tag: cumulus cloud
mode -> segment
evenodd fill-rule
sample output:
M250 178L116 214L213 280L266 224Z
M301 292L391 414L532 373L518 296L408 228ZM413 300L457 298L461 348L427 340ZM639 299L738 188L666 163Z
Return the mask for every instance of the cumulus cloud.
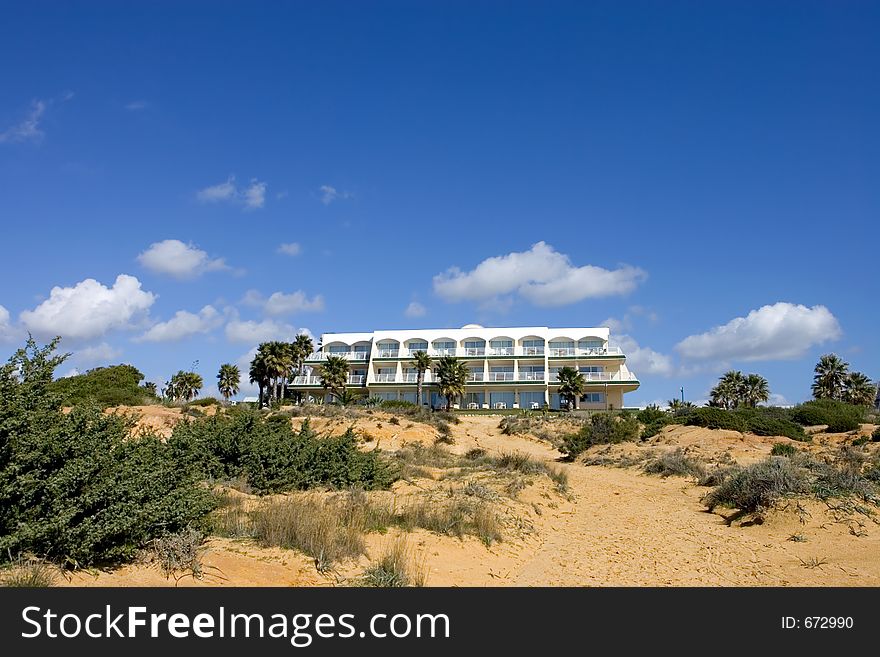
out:
M282 254L292 256L296 256L300 254L302 250L300 244L295 242L290 243L282 243L278 248L278 252Z
M170 320L157 323L134 341L153 342L162 342L177 341L194 335L206 333L220 326L224 320L221 315L212 305L206 305L197 314L182 310L177 312Z
M201 189L196 194L196 199L203 203L220 203L225 202L239 204L248 210L262 208L265 202L268 184L255 178L251 179L250 183L243 187L238 187L235 180L235 176L231 175L224 182Z
M467 300L494 304L507 295L516 295L538 306L558 306L574 303L584 299L626 294L647 278L646 271L627 265L611 270L591 265L573 266L568 256L555 251L553 247L542 241L535 244L527 251L488 258L467 273L454 266L433 278L434 291L444 300L454 302Z
M18 338L18 332L12 324L9 311L4 306L0 305L0 341L11 341Z
M146 268L156 273L168 275L181 279L192 278L200 275L205 272L230 269L222 258L211 259L205 251L198 249L194 244L186 244L179 240L173 239L168 239L153 244L138 256L137 260Z
M273 293L268 299L265 304L264 309L267 314L274 316L291 314L295 312L305 312L320 311L324 309L324 301L322 295L316 295L311 301L303 291L299 290L289 294L278 292Z
M40 100L32 101L30 109L21 121L11 126L4 131L0 133L0 143L30 141L39 141L43 136L43 132L40 127L40 122L46 110L47 102Z
M297 312L315 312L324 310L324 300L321 294L316 295L310 300L302 289L291 293L275 292L266 299L259 291L252 289L247 291L242 299L242 303L249 306L262 308L263 312L268 315L275 316L287 315Z
M408 305L404 311L404 316L412 318L416 318L425 316L427 312L425 306L418 302L414 301Z
M674 363L672 357L645 346L641 346L633 337L622 333L614 338L617 344L625 354L627 367L638 375L649 374L670 377L678 373L678 369Z
M33 310L23 311L19 317L24 326L38 336L47 337L58 335L72 340L97 338L114 329L128 328L135 317L147 312L157 297L152 293L142 290L140 281L135 277L121 273L116 279L112 287L108 287L91 278L83 280L72 287L53 287L50 296Z
M71 357L71 361L81 366L91 366L104 365L119 358L122 354L122 350L112 346L105 342L102 343L74 350Z
M322 185L319 189L321 197L321 202L326 205L328 205L337 200L342 199L347 199L351 198L351 193L344 191L338 191L335 187L328 185Z
M675 348L683 357L694 360L741 361L783 360L795 359L803 355L812 347L841 337L841 329L837 319L825 306L818 305L811 307L784 302L778 302L752 311L745 317L738 317L725 324L698 335L692 335L679 342Z
M277 340L292 341L299 332L296 328L289 324L269 319L261 321L233 319L227 323L225 330L226 339L233 342L257 343L267 341Z

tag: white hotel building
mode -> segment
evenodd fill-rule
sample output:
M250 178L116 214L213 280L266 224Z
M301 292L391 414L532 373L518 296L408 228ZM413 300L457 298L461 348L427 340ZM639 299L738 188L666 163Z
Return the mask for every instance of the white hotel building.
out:
M345 357L349 364L348 388L366 390L370 396L416 402L416 373L412 364L413 352L426 351L434 359L450 354L465 362L471 371L462 403L464 409L542 408L545 403L557 410L560 406L556 373L560 368L568 366L580 371L586 381L585 392L577 401L577 407L587 409L618 409L623 407L623 395L640 387L636 375L626 367L625 356L618 348L609 346L609 328L563 328L529 327L486 328L472 323L459 329L392 330L367 333L326 333L321 336L320 350L307 359L308 375L295 377L288 388L316 397L322 396L320 365L330 355ZM439 397L432 371L424 374L423 402L440 407L445 401Z

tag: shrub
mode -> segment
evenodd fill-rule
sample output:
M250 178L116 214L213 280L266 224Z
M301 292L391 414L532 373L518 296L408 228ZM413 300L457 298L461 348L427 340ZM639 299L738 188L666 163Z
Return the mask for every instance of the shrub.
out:
M187 402L186 407L199 407L218 406L222 404L221 400L211 397L207 397L198 399Z
M601 444L614 444L626 441L633 441L639 439L639 424L635 417L628 414L596 413L590 418L590 423L581 428L578 432L564 437L560 449L571 461L592 445Z
M691 476L699 479L705 476L705 465L696 459L689 457L683 449L679 448L674 450L664 452L659 456L648 461L644 467L644 471L649 474L655 474L663 477L674 476Z
M788 419L774 415L770 409L737 409L734 413L740 416L745 424L745 430L758 436L782 436L798 441L809 441L810 437L806 435L802 427Z
M725 429L743 432L747 430L747 425L744 420L743 416L721 408L709 407L704 407L691 410L686 417L685 424L691 426L698 426L713 429Z
M0 434L3 438L0 460L0 556L29 553L68 565L86 565L130 560L153 539L191 527L200 528L213 505L209 492L199 485L198 472L186 462L178 462L172 449L153 434L130 440L131 420L115 415L105 415L96 405L74 408L68 415L59 411L60 395L49 386L54 369L64 358L52 355L56 341L41 349L30 339L26 348L18 351L0 371Z
M781 499L787 496L807 493L811 490L806 471L785 457L770 457L765 460L734 471L714 490L703 499L710 512L719 506L734 508L747 513L755 513L769 508Z
M637 419L643 424L648 425L660 421L664 421L670 417L670 415L656 406L648 406L636 415Z
M782 442L773 444L771 451L771 456L780 456L791 457L796 455L799 450L793 445L789 443L780 443Z
M248 484L259 494L306 489L318 486L341 488L357 486L367 489L387 488L395 480L392 471L376 451L363 452L358 449L356 437L352 428L339 436L319 437L305 420L299 432L293 430L288 417L284 415L264 417L254 410L236 407L232 412L176 425L169 444L182 461L194 463L206 477L216 480L244 477Z
M874 429L874 430L871 436L871 440L874 442L880 442L880 426L879 426Z
M865 415L865 408L830 399L823 399L806 402L795 407L792 411L792 420L804 426L827 425L827 431L835 433L857 430Z
M153 539L152 546L154 554L167 578L178 572L187 571L195 578L199 578L203 575L202 564L199 549L204 540L204 533L189 527L177 532Z
M154 392L139 384L145 377L139 370L130 365L117 365L92 369L82 374L59 379L48 384L48 390L58 396L58 403L62 406L70 406L91 403L104 407L124 405L141 405L159 402Z

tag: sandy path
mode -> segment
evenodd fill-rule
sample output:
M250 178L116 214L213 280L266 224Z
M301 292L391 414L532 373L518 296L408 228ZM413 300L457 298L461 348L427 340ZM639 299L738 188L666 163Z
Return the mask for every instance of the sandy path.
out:
M773 516L762 526L730 527L718 515L706 513L698 498L706 491L683 479L650 477L633 470L558 463L568 474L575 503L543 524L539 545L522 555L522 560L505 583L517 585L675 585L679 586L734 585L880 585L880 530L869 520L862 529L868 536L853 537L847 524L827 523L820 503L809 504L813 517L802 527L792 513ZM560 454L542 442L526 437L501 435L497 429L498 417L471 417L459 427L457 449L465 450L476 444L490 451L519 451L554 462ZM786 540L794 533L802 533L809 539L801 544ZM810 569L801 562L815 559L828 562Z

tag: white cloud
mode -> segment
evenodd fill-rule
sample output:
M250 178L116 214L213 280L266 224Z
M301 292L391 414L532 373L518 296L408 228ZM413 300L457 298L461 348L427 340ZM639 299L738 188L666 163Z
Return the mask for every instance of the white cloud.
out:
M126 110L133 111L138 111L146 109L149 105L147 101L141 100L136 100L128 103L124 106Z
M787 399L784 395L777 393L770 393L768 402L760 404L758 405L775 406L788 406L793 405Z
M35 100L31 102L31 107L24 119L0 133L0 143L8 142L37 141L43 137L43 133L39 125L47 107L47 103L41 100Z
M321 202L326 205L328 205L337 200L342 199L348 199L352 196L349 192L337 190L335 187L328 185L322 185L319 189L321 196Z
M278 248L278 252L287 255L292 256L296 256L300 254L302 250L300 244L295 242L290 243L282 243Z
M287 315L296 312L307 312L320 311L324 309L324 301L322 295L316 295L313 299L309 300L303 291L299 290L289 294L279 292L275 292L269 297L265 304L264 309L267 314L272 316Z
M0 305L0 341L11 341L16 339L19 337L18 332L12 325L9 312L4 306Z
M279 291L274 293L267 299L257 290L249 289L240 302L245 305L261 308L266 315L277 316L291 314L297 312L315 312L324 310L324 300L321 294L315 295L311 300L307 297L306 293L300 290L287 294Z
M135 341L154 342L160 342L177 341L194 335L206 333L220 326L224 320L221 315L212 305L206 305L197 314L182 310L175 313L174 317L167 321L158 323L154 325L142 335L135 339Z
M418 302L414 301L405 308L404 314L406 317L415 318L422 317L426 315L427 311L424 305Z
M21 312L20 318L25 327L39 336L48 337L59 335L69 339L89 339L98 337L113 329L128 328L133 318L148 311L157 297L152 293L142 290L140 281L133 276L120 274L110 289L92 278L86 279L71 287L53 287L50 296L33 310Z
M108 363L119 358L122 354L122 350L114 347L105 342L99 344L75 350L72 354L71 361L81 366L100 365Z
M537 306L558 306L577 302L584 299L626 294L631 291L648 276L643 270L625 264L612 271L592 265L573 266L568 256L555 251L553 247L541 241L535 244L528 251L487 258L469 272L463 272L455 266L433 278L434 291L445 300L454 302L466 300L497 303L500 296L516 294Z
M251 179L250 184L243 188L238 188L235 182L235 176L230 175L225 182L203 188L196 193L196 198L203 203L214 203L227 202L240 204L246 209L257 209L264 207L268 184L255 178Z
M841 329L837 319L825 306L818 305L811 308L786 302L779 302L752 311L745 317L737 317L722 326L718 326L705 333L690 336L678 343L675 348L683 357L695 360L740 361L784 360L795 359L805 354L811 347L840 337Z
M626 356L626 366L638 375L649 374L671 377L678 372L671 356L658 352L651 348L641 346L635 339L628 335L622 334L615 337L616 342Z
M291 325L269 319L258 322L253 320L243 321L239 319L233 319L227 323L225 330L226 338L231 342L257 343L266 341L277 340L292 341L300 331Z
M251 184L243 191L243 200L244 204L247 209L253 209L262 208L265 203L265 197L268 184L252 178Z
M223 259L211 259L206 252L199 249L194 244L186 244L179 240L173 239L169 239L151 244L149 248L140 254L137 259L144 267L156 273L170 275L179 279L192 278L205 272L230 269Z

